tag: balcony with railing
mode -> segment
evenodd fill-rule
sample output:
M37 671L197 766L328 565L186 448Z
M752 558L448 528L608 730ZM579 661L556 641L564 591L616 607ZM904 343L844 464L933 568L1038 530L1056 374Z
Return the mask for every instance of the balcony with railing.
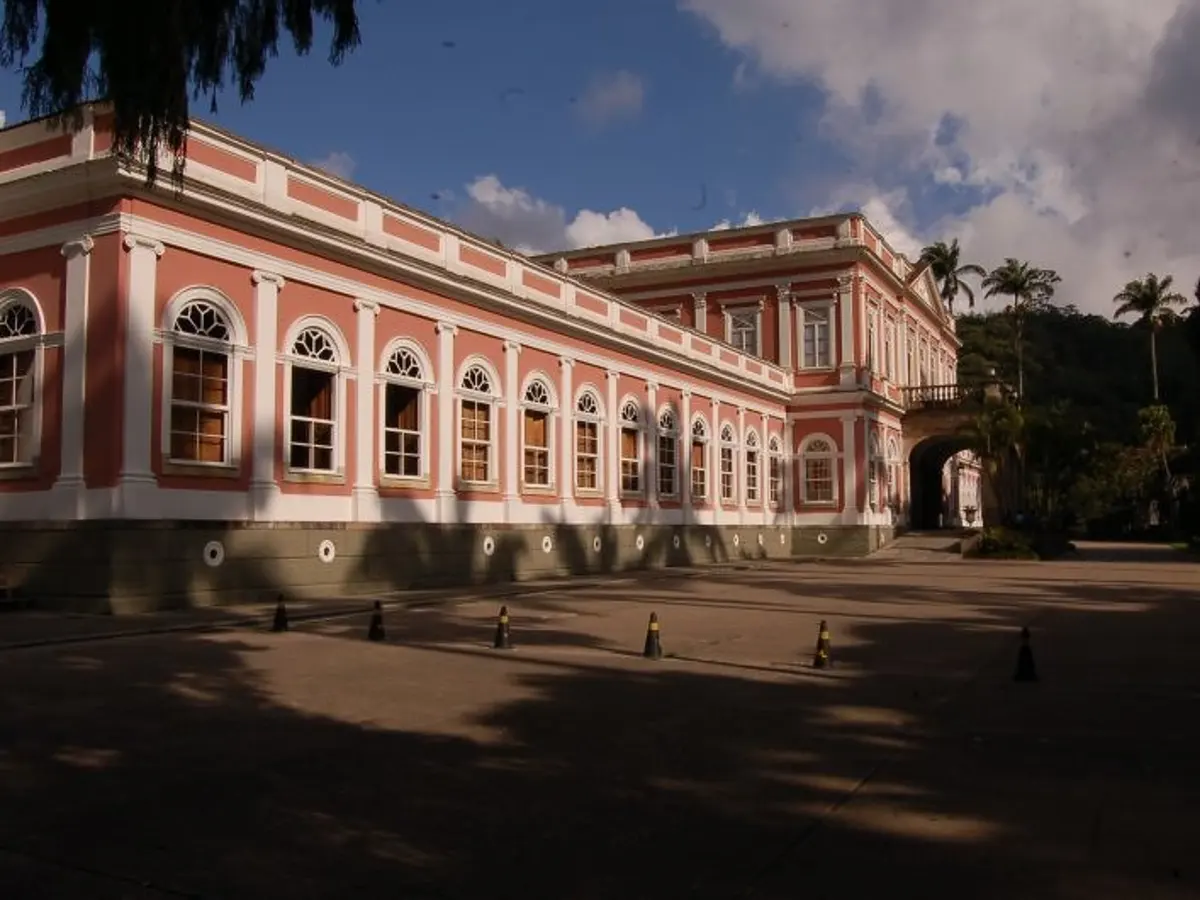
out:
M925 385L905 387L901 389L903 407L907 412L922 409L950 409L959 407L965 401L973 398L977 392L958 384L943 384L939 385Z

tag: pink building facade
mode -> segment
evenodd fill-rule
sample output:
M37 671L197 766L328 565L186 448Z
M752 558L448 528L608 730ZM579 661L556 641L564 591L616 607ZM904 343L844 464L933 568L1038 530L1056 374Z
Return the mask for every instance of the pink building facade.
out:
M865 553L887 540L905 517L907 472L901 385L952 382L957 341L926 276L900 291L909 269L858 216L714 235L683 281L607 284L574 253L545 266L219 130L197 123L190 138L185 187L144 187L142 170L111 155L111 120L102 108L88 108L81 130L64 134L37 120L0 130L0 530L4 531L0 576L28 596L106 609L212 602L276 591L312 595L690 562L713 558ZM765 292L704 268L733 237L757 254L765 232L772 261L787 239L792 273ZM615 248L613 268L635 276L642 249ZM827 251L851 251L854 263L812 262Z

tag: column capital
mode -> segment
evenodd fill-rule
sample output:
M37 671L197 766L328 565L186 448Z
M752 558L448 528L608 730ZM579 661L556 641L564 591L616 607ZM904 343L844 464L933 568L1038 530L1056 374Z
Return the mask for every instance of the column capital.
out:
M354 300L353 306L357 313L371 312L376 317L380 312L380 307L377 302L370 300L360 298Z
M700 305L706 305L707 301L707 292L692 292L691 295L695 304Z
M681 399L685 399L690 400L693 392L690 388L685 387L681 389Z
M61 255L68 260L81 255L87 256L94 248L94 242L90 236L85 234L78 239L64 243L61 248Z
M131 252L137 249L149 250L154 253L156 258L161 258L165 251L165 247L162 242L136 234L130 233L125 233L122 243L125 250Z
M435 325L435 331L438 335L447 334L453 336L458 332L458 327L453 324L445 322L437 322Z
M837 275L837 293L843 293L851 290L856 277L853 273Z
M285 285L285 281L281 275L261 270L254 270L251 274L251 281L256 286L266 283L275 286L277 290L282 290Z
M616 370L609 369L605 371L606 379L610 382L617 382L620 377L621 373Z
M780 282L775 285L775 288L778 301L782 303L792 299L792 290L790 282Z
M504 341L503 348L506 353L511 353L515 355L520 355L523 346L519 343L514 341Z
M657 392L661 386L656 382L651 380L647 381L645 386L647 393L653 392Z
M572 368L576 362L573 358L564 356L558 359L560 368L567 369Z

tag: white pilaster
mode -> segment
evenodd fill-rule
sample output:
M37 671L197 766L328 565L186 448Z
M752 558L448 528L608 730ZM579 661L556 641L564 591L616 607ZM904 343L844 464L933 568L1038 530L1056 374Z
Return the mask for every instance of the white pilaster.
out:
M86 235L79 239L64 244L61 249L62 256L66 259L63 363L62 368L61 457L60 473L54 487L56 491L80 492L84 485L84 411L86 407L86 330L87 323L90 269L90 254L94 247L92 239Z
M272 509L280 492L275 473L280 451L277 441L280 419L276 405L277 354L279 350L277 296L285 283L281 275L255 270L251 276L254 292L255 312L255 375L253 399L254 439L253 443L251 493L253 518L267 521L274 517Z
M739 525L746 525L748 516L747 497L746 459L747 447L746 412L745 408L739 406L737 410L737 427L738 441L740 453L735 452L735 479Z
M844 502L842 520L844 524L857 524L859 520L859 511L857 493L857 482L858 476L856 458L855 419L847 417L842 420L842 452L844 467L844 479L842 487Z
M562 356L559 360L560 369L559 436L557 477L559 502L564 521L570 518L570 509L573 505L574 467L573 434L574 420L573 375L574 359Z
M607 386L605 444L604 464L605 468L605 492L608 504L610 521L616 523L621 515L620 488L620 446L619 373L613 370L606 370Z
M520 494L519 477L520 473L518 457L520 452L519 421L519 393L520 389L519 372L519 358L522 348L519 343L507 340L504 344L505 362L504 387L504 451L503 493L506 522L518 521Z
M657 398L658 386L656 382L650 381L646 383L647 411L645 459L646 477L646 496L649 509L653 511L659 509L658 482L657 478L658 466L658 419Z
M840 322L839 329L840 334L839 373L839 380L842 387L852 387L855 383L854 329L853 276L839 276L836 297L836 306Z
M681 403L679 427L679 434L677 442L677 476L680 480L679 491L683 521L688 524L692 520L691 497L691 391L685 388L681 392Z
M776 327L778 344L778 359L780 367L787 368L791 367L791 349L792 345L791 328L791 290L789 284L781 284L776 287L778 301L777 306L778 311Z
M759 471L759 489L761 502L762 522L764 526L770 524L771 519L770 500L770 467L771 461L769 433L770 419L764 412L760 417L760 430L761 440L758 463Z
M157 265L165 250L161 242L133 234L126 234L122 245L129 254L125 301L126 326L124 335L123 438L122 462L119 477L119 515L123 518L156 518L159 514L154 502L156 483L151 464L154 317Z
M796 433L796 421L785 421L784 432L783 494L781 509L787 514L786 520L789 525L795 525L794 511L796 507L796 496L797 480L800 475L797 470Z
M708 460L708 471L711 524L715 525L720 522L723 501L721 489L720 454L721 405L717 399L711 399L711 424L710 437L707 448Z
M376 320L380 312L379 305L373 301L357 299L353 303L357 316L356 359L357 376L356 383L355 475L352 491L354 521L375 522L381 520L381 509L376 480L375 372Z
M455 338L457 326L440 321L435 327L438 338L437 373L437 413L438 429L436 498L439 524L447 524L454 521L456 496L455 483L455 461L457 453L454 418L455 386Z
M693 300L694 324L694 330L702 334L707 334L707 294L703 292L692 293Z

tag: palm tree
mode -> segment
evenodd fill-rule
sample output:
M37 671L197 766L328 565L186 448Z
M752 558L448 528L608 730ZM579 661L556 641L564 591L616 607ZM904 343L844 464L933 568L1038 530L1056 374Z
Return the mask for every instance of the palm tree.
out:
M950 312L953 313L953 304L960 292L967 297L969 307L974 309L975 299L973 291L962 279L966 276L984 277L987 273L984 268L975 264L960 264L960 249L958 239L953 239L949 244L940 241L923 248L919 261L929 265L933 275L939 286L939 291Z
M1181 294L1171 290L1173 276L1168 275L1161 279L1151 273L1142 278L1130 281L1113 299L1118 306L1113 318L1120 318L1126 315L1137 315L1137 324L1144 324L1149 328L1154 404L1159 402L1159 379L1156 340L1158 331L1165 325L1175 323L1180 318L1175 308L1185 306L1188 300Z
M1024 365L1023 346L1024 324L1029 313L1048 306L1061 279L1054 270L1039 268L1013 258L1006 258L1004 263L985 276L982 283L986 296L1005 295L1013 298L1004 311L1011 318L1014 328L1014 345L1018 372L1017 401L1022 403L1024 396Z

